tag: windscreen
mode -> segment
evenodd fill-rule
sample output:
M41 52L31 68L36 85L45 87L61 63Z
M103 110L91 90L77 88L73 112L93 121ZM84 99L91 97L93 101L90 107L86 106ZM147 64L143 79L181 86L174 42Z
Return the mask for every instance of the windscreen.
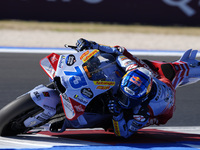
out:
M96 55L92 57L86 62L82 65L82 66L86 73L88 78L93 81L105 81L109 79L109 78L113 73L113 66L114 67L116 67L115 62L116 64L115 59L113 55L104 53L102 54ZM111 68L112 68L112 69L108 69Z

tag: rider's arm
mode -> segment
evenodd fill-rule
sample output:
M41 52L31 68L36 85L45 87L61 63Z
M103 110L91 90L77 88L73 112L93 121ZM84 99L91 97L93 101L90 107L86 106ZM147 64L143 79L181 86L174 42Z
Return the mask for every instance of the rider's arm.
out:
M127 138L131 136L131 135L139 129L140 129L146 125L148 121L148 118L143 117L145 116L139 115L133 115L133 118L129 120L126 122L123 116L123 113L121 113L117 116L113 116L113 123L114 131L117 136L121 136L125 138Z
M144 66L144 63L136 57L134 56L130 53L123 47L117 46L112 47L99 44L95 42L86 40L82 38L78 40L76 44L78 52L86 49L97 49L103 52L114 54L116 54L118 56L117 61L118 65L120 66L126 71L130 70L136 67L135 65L140 66ZM123 57L122 55L126 56L127 57L120 60L119 58ZM130 60L125 60L126 58ZM133 61L132 62L132 63L129 62ZM121 61L124 60L126 61Z
M119 66L126 72L127 72L138 67L137 63L135 61L131 60L125 56L123 55L119 55L118 57L117 55L116 61Z
M120 55L123 54L123 53L125 49L124 47L115 46L115 47L108 46L95 43L94 41L93 44L92 48L94 49L97 49L104 52L114 54Z
M89 41L85 39L82 38L78 40L76 44L78 52L79 51L81 51L85 49L97 49L103 52L114 54L120 55L121 54L124 52L125 48L118 46L112 47L104 45L99 44L93 41Z
M133 111L137 113L137 115L133 114L132 116L131 114L129 119L127 119L128 121L125 120L123 112L116 99L113 100L110 100L108 106L109 110L113 115L113 125L114 131L117 136L121 136L126 138L130 136L136 131L139 129L141 129L148 121L148 116L146 115L142 108L140 112L140 109L141 107ZM144 115L140 115L143 114L144 112ZM144 117L145 116L147 117Z

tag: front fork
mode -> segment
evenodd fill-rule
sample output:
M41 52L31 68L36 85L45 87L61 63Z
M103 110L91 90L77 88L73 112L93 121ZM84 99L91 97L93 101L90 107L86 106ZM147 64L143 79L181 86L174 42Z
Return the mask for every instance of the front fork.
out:
M43 111L39 112L35 115L28 118L24 121L24 125L27 127L33 127L39 124L44 122L56 114L56 107L61 100L60 99L59 93L54 89L47 87L43 85L39 85L32 90L28 92L30 95L32 99L37 105L43 109Z

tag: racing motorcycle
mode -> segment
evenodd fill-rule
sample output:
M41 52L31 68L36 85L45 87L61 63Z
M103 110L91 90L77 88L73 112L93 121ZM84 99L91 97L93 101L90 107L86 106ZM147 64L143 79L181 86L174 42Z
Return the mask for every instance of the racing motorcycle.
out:
M107 106L109 101L113 95L113 91L117 90L121 80L125 72L118 68L114 55L102 52L96 49L92 49L69 54L60 55L53 53L47 56L40 61L40 65L52 81L47 85L40 85L21 96L20 96L0 110L0 136L6 136L15 135L23 133L28 133L31 129L39 127L45 124L52 124L61 120L66 119L70 121L76 120L85 127L87 127L87 121L83 118L84 113L97 114L106 117L102 117L98 121L94 120L90 128L95 128L100 127L106 130L112 127L112 115L109 111ZM200 78L200 62L195 59L198 50L187 50L179 60L172 62L166 62L147 60L141 60L135 57L132 57L144 67L152 71L155 78L161 75L172 81L173 86L176 88L185 85L197 82ZM73 49L77 48L73 46L67 46Z

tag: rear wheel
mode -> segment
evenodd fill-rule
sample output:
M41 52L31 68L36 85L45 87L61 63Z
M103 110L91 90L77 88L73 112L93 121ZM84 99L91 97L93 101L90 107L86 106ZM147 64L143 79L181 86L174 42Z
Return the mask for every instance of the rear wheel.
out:
M25 127L23 123L25 119L39 113L39 112L43 111L43 109L35 104L35 103L31 98L29 93L18 98L10 103L0 110L0 136L10 136L15 135L29 131L32 128Z

